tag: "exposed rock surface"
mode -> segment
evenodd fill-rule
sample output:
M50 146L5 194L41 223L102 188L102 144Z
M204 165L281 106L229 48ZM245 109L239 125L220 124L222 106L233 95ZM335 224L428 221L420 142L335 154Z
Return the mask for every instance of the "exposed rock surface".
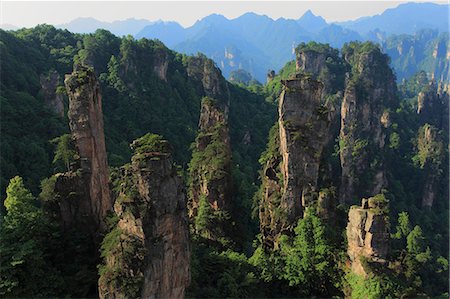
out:
M365 268L365 262L369 262L384 263L388 253L389 247L389 235L387 211L387 203L383 195L378 195L371 198L362 200L362 206L352 206L349 211L348 216L348 222L346 231L348 243L347 252L350 258L352 272L358 275L367 276L369 270Z
M40 77L40 82L42 90L44 97L45 104L51 109L59 116L64 118L64 106L63 95L57 92L57 88L59 85L60 75L55 71L51 71L46 75L42 74Z
M167 50L166 49L162 49L160 50L155 52L154 55L153 64L153 68L155 72L160 79L164 81L167 81L167 72L169 63L169 59Z
M314 46L309 46L301 43L295 50L296 56L296 71L302 73L312 75L314 79L321 81L324 85L324 92L327 94L334 94L342 90L344 86L344 79L345 65L343 60L339 55L339 51L325 44L317 44Z
M304 50L300 49L296 51L296 70L299 71L307 72L315 74L320 74L321 71L325 63L329 53L323 52L319 52L311 50Z
M229 91L227 83L222 76L220 69L215 65L213 60L209 59L204 56L200 55L201 56L189 57L187 61L187 70L188 76L202 83L203 91L205 96L223 101L226 105L228 110L229 102ZM224 112L228 113L227 111Z
M379 193L387 184L384 162L382 158L382 153L385 145L386 129L389 108L396 102L396 89L395 78L388 64L388 57L377 48L367 50L360 46L345 53L345 60L352 66L352 75L347 79L345 91L341 109L340 154L342 173L342 177L340 189L340 203L352 203L358 198L372 196Z
M94 247L100 243L100 234L106 227L104 220L107 212L112 210L112 202L110 194L108 175L108 169L103 128L103 117L101 105L101 97L98 83L92 70L77 65L71 75L67 75L65 83L67 92L69 96L69 116L71 135L75 149L75 162L70 165L70 170L64 173L56 174L54 189L55 201L47 203L46 208L47 212L51 212L67 231L76 230L92 237Z
M61 175L56 184L57 193L71 195L70 189L77 188L76 194L81 202L76 206L66 197L61 195L61 206L72 207L67 209L62 208L63 218L67 218L67 222L71 222L70 218L88 218L93 226L93 231L100 231L105 229L104 219L108 211L112 210L112 202L110 194L108 174L108 168L103 127L102 101L99 84L92 69L82 66L76 66L72 74L66 76L65 83L69 99L69 123L71 132L79 158L77 172ZM65 215L64 210L70 211L70 215ZM68 186L68 191L62 186ZM84 183L78 183L79 179Z
M444 124L444 119L443 115L445 112L445 100L446 92L439 92L436 85L434 81L431 81L429 85L424 90L419 93L418 98L418 107L417 111L421 124L427 123L432 125L438 128L443 128Z
M439 191L439 187L444 175L443 166L444 160L444 143L441 136L438 131L433 125L426 124L420 128L418 138L418 154L420 167L424 170L424 177L425 177L422 195L422 207L427 208L431 208Z
M228 112L227 105L218 103L216 100L206 97L202 101L200 118L199 123L199 133L196 139L196 144L193 153L193 157L190 164L190 177L191 181L189 191L190 196L188 205L190 218L194 219L200 206L201 198L204 197L214 212L222 211L230 214L232 207L231 159L232 155L230 141L228 123ZM226 231L227 229L210 227L211 231ZM222 226L226 223L221 223L211 222L211 226ZM211 236L212 240L219 236L213 237L214 233Z
M293 79L283 81L284 88L279 100L279 155L275 155L268 161L264 170L263 186L264 192L260 207L261 229L264 241L269 246L276 242L276 237L280 232L290 230L297 221L303 214L305 207L312 206L317 202L318 192L317 185L320 163L323 149L328 140L329 127L331 120L330 104L323 98L323 84L304 75L298 75Z
M101 298L184 298L186 289L190 281L190 253L184 184L174 165L168 144L165 140L158 139L150 145L145 139L147 135L134 142L132 146L135 150L131 165L122 167L120 193L114 207L115 211L119 219L115 229L107 235L103 244L113 244L103 253L106 264L101 270L101 276L99 282L99 293Z
M444 171L443 167L444 161L444 140L439 131L443 129L443 134L448 134L448 115L449 97L447 91L447 87L442 83L436 84L433 79L418 95L418 107L417 111L421 127L418 132L417 147L420 167L424 170L424 176L422 196L422 207L431 209L439 192L439 187L442 181Z
M323 84L314 80L302 77L284 82L285 88L280 97L279 109L280 151L283 158L283 167L284 187L281 207L286 210L288 225L294 223L302 213L302 209L311 204L316 196L316 188L321 154L327 138L328 128L330 122L326 105L323 99Z

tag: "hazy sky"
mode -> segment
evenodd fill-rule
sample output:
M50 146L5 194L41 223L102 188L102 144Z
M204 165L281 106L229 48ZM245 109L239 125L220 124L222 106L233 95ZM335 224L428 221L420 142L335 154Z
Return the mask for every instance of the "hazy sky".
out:
M167 21L174 20L186 27L191 25L197 20L212 13L218 13L230 18L235 18L249 11L270 16L275 19L280 17L289 18L299 18L307 9L311 9L314 14L322 16L328 21L340 21L354 19L363 16L378 14L388 8L395 7L404 1L295 1L157 1L139 1L135 2L113 1L81 1L77 2L67 1L8 1L0 0L1 6L0 24L11 24L21 27L30 27L42 23L46 23L56 25L68 22L79 17L92 17L102 21L122 20L129 18L147 19L152 21L160 19ZM447 3L447 1L430 1L437 3Z

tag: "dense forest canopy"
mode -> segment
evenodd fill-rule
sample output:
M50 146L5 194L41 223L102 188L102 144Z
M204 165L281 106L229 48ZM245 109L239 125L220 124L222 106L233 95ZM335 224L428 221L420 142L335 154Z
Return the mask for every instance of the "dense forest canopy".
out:
M170 50L160 41L116 36L103 29L90 34L76 34L47 25L32 28L8 32L0 29L1 59L1 160L0 195L2 204L0 227L0 295L8 297L98 297L97 281L106 282L131 296L140 296L143 277L130 275L127 266L119 269L110 264L115 258L123 264L147 261L145 247L124 232L123 223L142 217L159 217L151 205L137 204L142 197L142 180L160 162L168 178L160 184L181 180L180 194L187 190L185 200L196 207L194 213L189 205L190 283L185 296L196 298L215 297L312 297L395 298L406 296L448 297L448 114L448 88L437 78L432 82L423 71L412 75L407 62L394 61L404 80L397 85L389 63L397 37L387 41L385 54L376 44L355 42L345 44L341 50L317 42L303 43L296 48L296 61L289 62L279 71L269 71L267 84L260 84L245 72L236 72L229 83L214 63L204 55L189 56ZM100 241L93 241L82 225L70 228L58 218L61 196L60 177L82 176L76 167L83 163L68 125L69 91L64 85L64 75L71 73L74 66L81 65L94 72L100 88L111 193L117 204L106 219L107 229L102 232ZM305 204L301 217L284 227L283 218L283 188L289 184L285 170L286 147L301 143L303 155L317 145L310 139L321 130L330 136L318 152L301 161L317 161L317 189L310 193L323 201ZM357 275L349 266L347 230L351 227L351 213L366 213L384 225L389 250L383 263L361 256L359 262L365 270L366 276ZM308 113L317 117L299 125L283 119L291 110L279 116L288 98L306 90L307 83L321 102ZM344 157L354 164L353 174L367 167L356 183L354 202L339 202ZM382 165L386 184L377 195L359 192L358 185L368 186L378 179L374 170ZM341 114L353 97L359 110L350 129L342 130ZM269 228L276 232L270 248L264 241L268 238L259 227L268 213L271 218ZM384 134L381 146L370 138L375 128ZM216 192L231 204L222 207L220 201L210 198ZM80 67L77 72L80 85L89 72ZM128 237L125 249L118 253L118 245L124 234ZM304 85L300 89L290 86L289 79ZM364 117L370 117L370 128L365 131ZM408 43L418 43L424 33ZM326 204L325 198L336 200L333 204ZM441 42L445 37L430 34ZM385 97L381 101L378 95L385 91Z

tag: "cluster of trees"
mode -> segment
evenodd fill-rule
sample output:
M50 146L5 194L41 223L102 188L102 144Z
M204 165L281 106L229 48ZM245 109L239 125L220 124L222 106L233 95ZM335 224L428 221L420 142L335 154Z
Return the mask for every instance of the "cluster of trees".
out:
M9 32L0 30L1 50L1 112L2 126L0 195L5 206L0 225L0 295L10 297L49 296L65 296L80 297L95 294L98 276L90 258L92 248L83 247L85 236L76 232L64 235L59 225L41 206L55 199L51 191L52 180L43 180L53 173L69 168L74 155L66 119L58 117L44 103L39 77L53 70L60 74L61 82L64 74L70 72L74 61L92 64L100 80L104 102L105 131L109 161L113 169L129 161L131 154L129 143L148 132L159 133L172 144L176 162L182 166L183 176L188 177L187 165L191 158L190 145L196 137L202 94L201 82L188 77L186 67L188 57L167 49L160 41L135 40L130 37L119 38L104 30L91 34L74 34L45 25ZM342 223L332 232L329 225L311 210L299 221L292 234L281 237L280 246L275 252L265 252L257 238L258 222L253 195L258 192L258 170L268 157L279 151L272 139L278 128L273 129L266 152L264 150L269 131L276 118L276 101L282 89L281 80L295 73L295 62L290 62L264 85L249 81L229 85L230 98L229 127L232 152L232 166L234 219L238 219L245 235L239 251L209 246L202 228L206 227L212 213L208 204L201 203L196 224L198 233L192 235L192 283L187 295L191 297L323 297L340 296L350 288L354 297L373 298L408 294L438 296L444 294L448 287L448 205L445 192L439 193L431 210L423 210L419 204L424 175L420 162L431 157L417 157L417 136L420 126L416 113L416 96L427 84L426 76L422 73L399 85L399 97L404 99L393 112L389 143L390 150L385 153L389 164L390 193L392 237L391 268L366 280L343 273L346 257ZM160 61L167 61L167 72L162 79L155 70ZM442 165L447 165L445 155L438 155ZM329 60L329 68L340 67L335 61ZM443 191L449 183L443 180L439 190ZM203 159L213 159L218 157L197 157ZM344 51L353 50L350 44ZM434 154L422 151L420 155Z

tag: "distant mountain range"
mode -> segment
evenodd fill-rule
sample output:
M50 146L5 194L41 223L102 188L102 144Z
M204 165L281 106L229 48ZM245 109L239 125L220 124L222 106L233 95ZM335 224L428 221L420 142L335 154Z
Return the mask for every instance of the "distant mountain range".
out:
M402 68L396 71L401 79L413 72L419 67L425 67L427 72L434 74L433 62L429 59L422 63L425 58L421 56L433 53L432 39L435 43L439 32L448 32L450 4L418 3L405 3L376 15L345 22L329 23L323 18L315 15L309 9L300 19L287 19L281 18L274 20L266 16L253 13L247 13L235 19L228 19L222 15L214 14L207 16L186 29L176 22L171 22L130 19L108 23L91 18L78 18L68 23L57 26L78 33L91 33L100 27L120 36L129 34L138 39L143 38L158 39L174 50L188 54L203 53L214 60L227 78L233 70L244 69L259 81L264 82L268 70L278 70L287 62L294 58L293 48L301 42L316 41L340 48L344 43L355 40L371 40L379 43L397 57L398 61L393 61L393 66ZM400 43L408 39L408 45L418 46L418 43L430 43L426 46L419 46L420 55L413 50L407 53L414 58L404 57L395 53L396 42ZM432 29L434 33L422 35L418 38L401 36L393 38L393 35L414 34L425 29ZM439 40L439 47L448 47L448 34ZM448 69L448 60L436 62L441 70Z
M442 5L431 3L407 3L398 6L398 7L385 10L382 14L369 17L363 17L356 20L337 23L336 24L343 26L342 27L356 31L361 34L366 34L372 31L381 31L390 34L412 34L421 29L427 28L434 29L441 31L449 31L449 23L450 7L447 3Z
M111 32L116 35L121 36L130 34L131 35L135 35L145 27L156 23L151 21L142 19L135 19L131 18L129 19L111 22L104 22L96 20L97 19L86 17L88 18L78 18L68 23L59 25L57 27L65 29L75 33L91 33L95 31L100 28L105 29Z

